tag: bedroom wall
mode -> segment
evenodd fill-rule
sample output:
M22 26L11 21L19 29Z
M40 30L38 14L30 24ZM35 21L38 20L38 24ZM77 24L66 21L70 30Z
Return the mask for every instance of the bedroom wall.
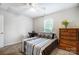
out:
M4 42L5 46L10 45L15 43L20 42L23 37L24 36L28 34L29 31L30 33L33 29L33 20L30 18L23 15L15 14L11 12L10 12L0 9L0 14L4 16L4 28L5 38Z
M51 32L55 32L57 35L58 37L59 32L59 28L64 28L64 27L61 22L65 19L68 19L69 21L70 22L68 27L71 28L79 28L79 7L76 7L72 8L60 11L53 13L49 15L42 17L44 16L37 18L35 18L34 21L34 30L37 32L43 32L43 28L44 22L43 24L44 19L51 19L55 22L53 22L54 26L53 27L53 31Z

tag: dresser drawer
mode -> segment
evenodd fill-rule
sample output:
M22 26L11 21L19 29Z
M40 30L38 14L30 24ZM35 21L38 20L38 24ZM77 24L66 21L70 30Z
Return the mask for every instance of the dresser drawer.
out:
M61 29L60 32L67 32L76 33L76 30L72 29Z
M72 29L69 29L68 32L72 33L76 33L76 30Z
M59 45L59 49L60 48L71 52L76 53L77 50L76 47L73 47L69 45L63 43Z
M77 50L77 54L79 54L79 41L78 43L77 47L78 45Z
M69 35L71 33L65 32L61 32L61 35Z
M65 40L60 40L60 43L64 43L72 46L77 46L77 41Z
M68 37L64 36L61 36L60 39L62 40L66 39L64 40L71 40L76 41L78 39L76 37L72 37L66 36Z
M68 32L68 30L62 29L64 30L60 30L60 32Z
M70 36L75 37L77 34L76 33L68 32L61 32L61 36Z
M63 43L60 42L59 46L61 46L65 48L67 47L71 47L73 46Z

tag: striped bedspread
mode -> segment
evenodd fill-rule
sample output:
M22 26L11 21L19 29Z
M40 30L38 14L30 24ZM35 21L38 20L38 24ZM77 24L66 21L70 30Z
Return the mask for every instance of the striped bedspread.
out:
M52 39L40 38L35 38L37 39L27 40L26 43L26 55L41 55L43 50L54 41L57 39Z

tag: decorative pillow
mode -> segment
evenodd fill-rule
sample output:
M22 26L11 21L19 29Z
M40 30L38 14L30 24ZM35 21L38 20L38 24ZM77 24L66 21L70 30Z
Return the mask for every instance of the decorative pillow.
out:
M45 38L45 34L41 33L38 33L38 37L41 38Z
M53 39L57 37L55 33L38 33L38 37L42 38Z
M45 34L45 38L48 38L48 34Z
M42 34L41 33L38 33L37 37L40 37L38 38L42 37Z
M42 34L42 38L45 38L45 34Z
M53 39L57 37L55 33L51 33L53 34L48 34L45 36L49 39Z
M54 32L52 35L52 39L54 39L56 35Z
M38 37L41 37L40 33L39 35L38 33Z

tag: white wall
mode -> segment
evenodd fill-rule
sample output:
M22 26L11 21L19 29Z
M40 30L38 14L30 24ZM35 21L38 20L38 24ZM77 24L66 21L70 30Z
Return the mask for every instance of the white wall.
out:
M17 15L11 12L10 12L0 9L0 14L4 16L4 29L5 33L4 31L5 35L5 46L8 45L13 44L17 42L20 42L23 37L23 35L27 35L27 33L32 31L33 29L33 20L30 18L22 15L18 15L17 13Z
M0 15L0 48L4 47L4 22L3 15Z
M44 22L43 24L44 19L52 19L54 22L54 27L52 32L55 32L58 36L59 31L59 28L62 28L63 26L61 22L65 19L68 19L70 22L69 26L67 27L71 28L69 27L73 28L71 27L76 28L74 27L79 28L79 7L75 7L73 8L72 8L60 11L53 13L44 17L35 18L34 21L34 29L36 32L40 32L43 31L43 26Z
M4 29L5 33L4 31L5 35L5 45L9 45L14 43L17 42L21 41L22 37L22 36L26 34L27 36L27 33L33 30L33 25L34 25L34 29L36 32L40 32L43 31L43 23L44 25L43 21L44 19L45 18L41 17L34 19L34 21L32 19L28 17L16 14L6 11L5 11L1 9L0 10L0 14L4 16L4 27L5 31ZM53 13L50 15L45 16L46 19L52 18L50 19L54 20L54 25L53 32L55 32L58 36L59 28L63 27L61 23L64 19L69 19L70 21L70 23L68 27L78 27L79 29L79 7L74 7L76 8L73 8L61 11ZM32 23L34 22L34 24Z

